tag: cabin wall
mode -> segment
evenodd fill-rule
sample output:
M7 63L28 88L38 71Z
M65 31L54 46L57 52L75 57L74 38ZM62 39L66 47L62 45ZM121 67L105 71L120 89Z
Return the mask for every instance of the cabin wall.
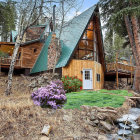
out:
M93 75L92 80L93 78L93 89L95 90L102 89L104 86L104 75L103 66L99 63L94 61L86 60L75 60L73 59L67 67L63 67L62 70L62 75L65 76L77 76L78 78L83 80L83 75L82 73L83 69L92 69L93 74L91 75ZM100 74L100 82L97 81L97 74Z
M27 45L23 47L21 47L21 54L22 64L22 68L32 68L36 61L38 56L39 55L43 45L43 43L37 42L39 43L35 43Z

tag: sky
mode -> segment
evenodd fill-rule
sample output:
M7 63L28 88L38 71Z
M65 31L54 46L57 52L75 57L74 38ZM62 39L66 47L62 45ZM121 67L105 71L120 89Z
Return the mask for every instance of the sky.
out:
M96 3L100 1L98 0L84 0L84 1L81 11L82 12L89 8L95 4L98 4Z

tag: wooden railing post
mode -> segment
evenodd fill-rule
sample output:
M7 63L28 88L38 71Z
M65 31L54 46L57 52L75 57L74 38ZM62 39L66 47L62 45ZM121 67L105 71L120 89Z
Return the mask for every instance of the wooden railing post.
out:
M119 86L118 75L118 53L116 53L116 80L117 88L119 87L118 84Z
M131 86L132 84L132 56L130 56L130 60L131 70Z

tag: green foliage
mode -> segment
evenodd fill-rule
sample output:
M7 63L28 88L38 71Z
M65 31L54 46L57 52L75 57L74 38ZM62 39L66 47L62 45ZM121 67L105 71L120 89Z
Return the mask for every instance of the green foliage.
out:
M100 0L99 3L100 7L101 5L102 11L102 17L103 19L106 23L106 25L105 25L108 31L111 34L113 30L118 34L121 36L125 37L127 34L128 36L127 31L125 25L124 19L124 15L137 15L135 16L140 17L140 0Z
M3 37L3 41L7 41L7 40L9 33L11 30L15 30L16 17L16 13L15 2L11 0L7 0L6 2L2 1L0 3L0 25L2 28L2 33L1 33Z
M109 90L103 89L98 92L103 93L108 93L120 95L125 96L133 96L133 94L128 92L127 90Z
M5 52L0 51L0 57L8 57L9 56L8 53L3 53Z
M64 108L67 109L73 109L77 108L80 109L80 106L85 105L91 106L106 107L114 107L116 108L122 106L125 100L125 98L123 96L113 95L105 93L103 93L99 91L83 91L79 92L75 92L68 94L66 94L67 98L67 104L64 105Z
M123 47L123 45L126 41L125 38L122 37L117 34L114 34L114 39L113 41L113 37L108 34L110 33L106 33L105 39L104 42L106 56L105 57L107 63L114 62L115 62L116 58L116 53L120 54L118 56L119 58L124 57L128 59L129 59L130 55L132 55L132 50L131 52L130 47L128 44L127 47Z
M76 77L63 76L62 79L61 79L64 85L64 88L67 94L69 92L74 92L81 89L82 87L82 80L81 80Z

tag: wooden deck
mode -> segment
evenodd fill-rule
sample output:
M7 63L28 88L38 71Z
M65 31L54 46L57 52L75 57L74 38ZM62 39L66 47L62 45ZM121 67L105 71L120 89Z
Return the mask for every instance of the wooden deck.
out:
M9 68L9 67L11 63L12 58L6 58L0 57L0 64L1 68ZM21 68L22 64L22 61L20 59L16 59L15 68Z
M131 65L125 64L119 62L117 63L108 63L106 66L106 76L116 76L116 72L118 72L119 79L120 78L127 78L134 77L135 66Z
M120 70L120 72L131 73L131 72L134 73L135 67L136 66L130 65L129 65L117 62L119 63L115 64L117 63L108 63L106 69L107 67L107 72L111 72L115 71L115 73L117 69L119 73Z

